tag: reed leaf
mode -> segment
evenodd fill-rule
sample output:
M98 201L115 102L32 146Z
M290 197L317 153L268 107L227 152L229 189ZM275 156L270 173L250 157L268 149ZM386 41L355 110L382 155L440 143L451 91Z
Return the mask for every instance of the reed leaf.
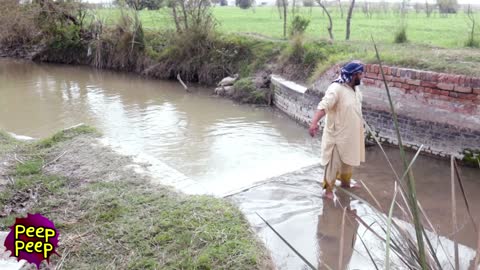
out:
M417 200L416 195L415 180L412 171L408 169L408 178L409 198L410 202L409 206L413 216L418 247L419 262L422 269L427 269L427 263L425 254L425 250L423 236L423 227L418 210ZM400 132L397 116L395 110L388 85L385 76L381 59L378 51L377 46L372 35L372 39L375 50L376 55L386 90L388 98L393 119L393 121L397 137L400 153L405 169L409 168L408 167L406 156L401 137Z

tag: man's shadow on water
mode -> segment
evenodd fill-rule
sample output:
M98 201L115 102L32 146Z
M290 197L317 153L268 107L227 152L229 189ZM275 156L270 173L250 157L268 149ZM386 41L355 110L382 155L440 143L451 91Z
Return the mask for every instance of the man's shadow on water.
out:
M318 269L332 269L334 270L347 269L353 253L357 232L359 226L358 222L355 218L356 212L350 208L351 198L349 195L341 191L336 192L338 200L334 201L330 199L323 199L323 210L322 214L318 216L318 223L316 236L318 240ZM342 219L345 206L346 209L343 232L343 246L342 251Z

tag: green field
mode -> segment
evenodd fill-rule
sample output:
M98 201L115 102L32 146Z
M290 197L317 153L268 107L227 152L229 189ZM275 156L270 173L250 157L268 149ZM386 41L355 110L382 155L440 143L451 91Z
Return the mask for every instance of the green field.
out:
M406 17L407 35L410 43L445 48L463 48L468 37L469 27L469 20L462 10L457 14L444 17L434 13L428 19L425 13L409 12ZM260 7L245 10L235 7L213 7L213 13L219 24L219 31L227 33L255 33L270 38L278 39L283 37L283 22L280 18L277 7ZM394 14L374 13L370 19L361 11L361 7L357 7L351 22L351 41L370 41L371 34L377 40L384 43L393 43L394 35L401 23L400 16ZM297 13L312 20L305 35L311 39L328 39L327 25L328 20L319 7L311 8L301 8ZM140 16L144 26L149 29L159 29L172 26L169 9L164 9L156 11L150 11L146 10L140 11ZM339 10L332 10L334 39L339 40L345 40L345 15L342 20ZM119 15L119 9L102 9L97 11L100 16L112 21ZM477 21L480 21L480 16L476 13ZM480 40L480 31L476 35ZM290 9L288 16L292 17Z

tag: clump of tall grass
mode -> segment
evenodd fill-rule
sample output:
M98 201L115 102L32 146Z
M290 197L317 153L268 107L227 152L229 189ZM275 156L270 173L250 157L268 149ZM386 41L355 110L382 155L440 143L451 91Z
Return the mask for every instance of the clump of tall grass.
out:
M400 44L408 42L407 33L407 29L406 25L403 25L403 23L395 33L394 39L394 43Z
M303 35L310 23L310 20L307 18L301 17L303 16L296 15L292 21L291 24L289 33L291 38L297 35Z
M140 68L144 60L145 42L144 31L138 15L137 11L126 9L121 9L121 16L113 29L104 29L103 22L97 20L93 22L91 27L94 34L95 38L92 42L92 46L94 51L93 58L93 65L99 68L108 68L132 71Z

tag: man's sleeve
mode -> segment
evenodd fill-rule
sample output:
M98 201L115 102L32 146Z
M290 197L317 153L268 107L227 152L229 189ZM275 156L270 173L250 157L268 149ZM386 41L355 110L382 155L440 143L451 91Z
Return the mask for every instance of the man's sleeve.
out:
M337 92L336 91L336 86L335 88L332 84L327 90L324 96L320 102L317 107L317 111L318 110L324 109L327 114L332 108L334 108L337 102L338 96Z

